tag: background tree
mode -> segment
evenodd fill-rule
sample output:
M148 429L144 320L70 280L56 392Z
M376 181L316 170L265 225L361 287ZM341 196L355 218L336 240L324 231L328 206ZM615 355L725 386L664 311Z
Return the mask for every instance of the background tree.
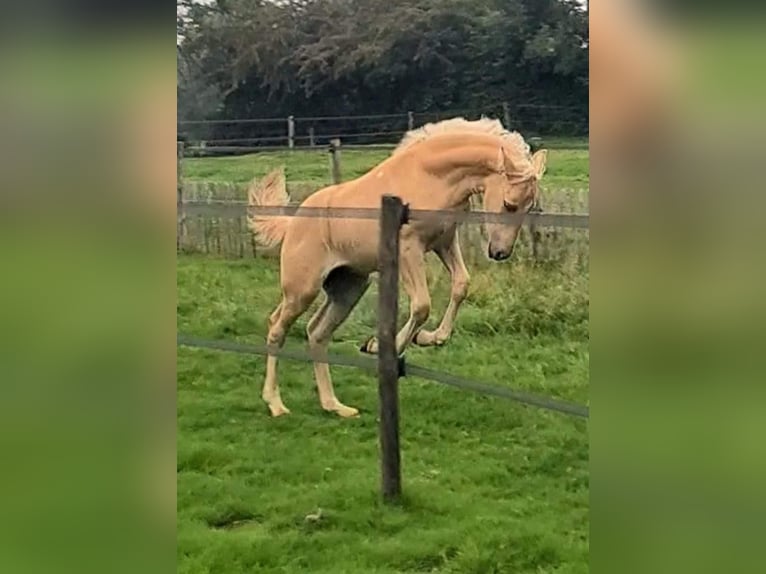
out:
M185 0L185 17L179 20L180 49L179 64L179 118L205 117L230 118L396 113L412 110L423 112L491 106L499 102L549 107L514 110L514 118L532 123L533 132L584 132L587 128L588 88L588 17L578 0L286 0L277 2L262 0L218 0L204 5Z

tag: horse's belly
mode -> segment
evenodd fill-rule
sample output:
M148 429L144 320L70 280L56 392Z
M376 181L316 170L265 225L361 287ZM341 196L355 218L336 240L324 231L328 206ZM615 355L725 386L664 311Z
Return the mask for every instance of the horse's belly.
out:
M450 244L455 233L457 225L453 223L448 223L422 230L420 234L421 240L427 252L428 251L436 249L446 247Z
M377 269L378 249L378 227L363 223L349 222L345 229L333 232L331 249L344 264L361 273L370 273Z

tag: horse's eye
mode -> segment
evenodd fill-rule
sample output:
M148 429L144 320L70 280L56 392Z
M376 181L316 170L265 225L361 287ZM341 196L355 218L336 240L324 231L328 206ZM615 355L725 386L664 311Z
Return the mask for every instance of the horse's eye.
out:
M504 207L508 212L513 213L517 212L518 208L519 208L518 204L514 203L511 203L507 201L504 201Z

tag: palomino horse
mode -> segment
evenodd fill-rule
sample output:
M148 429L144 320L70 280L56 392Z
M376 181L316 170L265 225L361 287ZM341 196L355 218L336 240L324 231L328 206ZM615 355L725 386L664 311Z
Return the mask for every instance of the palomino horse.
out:
M379 208L383 194L391 193L400 197L411 209L465 211L473 194L482 194L485 212L528 212L538 196L538 182L544 173L547 151L542 149L530 157L529 148L518 133L505 131L499 121L484 119L472 122L457 118L415 129L388 158L359 179L321 189L307 198L300 206L318 208ZM342 324L369 286L369 276L378 269L378 221L355 219L268 217L254 215L248 222L260 243L280 246L282 300L270 317L267 341L270 348L282 348L288 329L324 289L326 299L307 325L309 345L316 357L325 353L334 331ZM400 354L423 326L430 312L430 297L426 278L425 253L433 250L452 274L451 298L441 325L434 332L420 332L418 344L437 344L448 336L459 306L466 295L468 276L459 247L456 222L417 218L402 227L400 238L400 272L402 284L410 300L409 317L395 340ZM357 409L344 405L335 396L328 364L315 361L314 372L322 408L344 417L357 416ZM249 190L249 204L256 206L280 206L289 204L283 175L271 176ZM510 257L521 223L487 225L488 255L497 261ZM281 398L277 378L277 357L269 354L262 396L274 417L289 413ZM373 353L378 345L374 339L368 342L366 350Z

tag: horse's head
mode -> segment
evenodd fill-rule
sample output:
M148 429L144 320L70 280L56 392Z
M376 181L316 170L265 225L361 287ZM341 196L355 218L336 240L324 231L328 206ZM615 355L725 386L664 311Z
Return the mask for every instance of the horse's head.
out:
M524 216L537 202L539 191L539 181L545 170L547 150L539 150L529 158L513 157L501 147L499 152L496 172L487 177L484 182L484 211L491 213L514 213ZM497 261L506 260L511 254L522 223L521 218L511 223L490 223L486 225L488 240L488 257Z

